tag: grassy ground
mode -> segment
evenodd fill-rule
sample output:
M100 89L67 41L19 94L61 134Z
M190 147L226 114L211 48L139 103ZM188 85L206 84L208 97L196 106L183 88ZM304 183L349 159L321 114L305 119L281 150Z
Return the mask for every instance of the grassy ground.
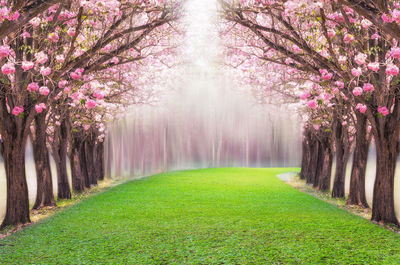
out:
M276 175L294 169L209 169L167 173L131 182L115 187L108 191L94 196L66 210L0 241L0 264L223 264L400 264L400 236L361 218L299 191L277 179Z

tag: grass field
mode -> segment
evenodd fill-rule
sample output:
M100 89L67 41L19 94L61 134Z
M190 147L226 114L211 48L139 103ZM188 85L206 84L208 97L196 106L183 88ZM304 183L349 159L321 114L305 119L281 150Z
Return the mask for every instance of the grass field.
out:
M208 169L166 173L120 185L90 198L75 206L0 241L0 264L400 264L400 236L306 194L301 193L276 178L277 174L297 169Z

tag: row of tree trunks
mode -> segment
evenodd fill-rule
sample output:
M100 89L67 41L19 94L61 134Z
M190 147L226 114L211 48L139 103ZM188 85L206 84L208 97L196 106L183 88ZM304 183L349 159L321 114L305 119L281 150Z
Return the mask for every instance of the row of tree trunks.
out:
M306 180L307 184L312 184L316 188L323 190L329 189L331 176L331 172L333 159L333 152L331 144L331 137L330 132L324 132L317 136L311 125L307 125L304 130L302 146L302 168L300 173L300 177Z

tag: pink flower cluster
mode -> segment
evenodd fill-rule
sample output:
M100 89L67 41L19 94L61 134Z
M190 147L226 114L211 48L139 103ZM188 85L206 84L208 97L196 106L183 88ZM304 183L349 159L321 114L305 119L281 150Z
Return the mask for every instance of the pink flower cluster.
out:
M83 68L79 68L74 71L75 72L70 73L71 78L75 80L78 80L82 78L82 73L83 75L84 70Z
M40 104L35 105L35 111L38 113L42 113L44 109L45 110L46 109L46 105L44 103L40 103Z
M15 106L12 111L12 114L16 116L20 115L23 111L24 113L24 109L23 106Z
M386 106L379 106L378 109L378 113L382 114L383 116L387 116L389 113L389 111Z

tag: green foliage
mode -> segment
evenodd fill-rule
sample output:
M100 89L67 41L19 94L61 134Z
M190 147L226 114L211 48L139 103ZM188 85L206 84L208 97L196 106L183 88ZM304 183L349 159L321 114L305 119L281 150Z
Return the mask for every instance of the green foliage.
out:
M81 203L0 241L0 264L400 264L400 236L361 218L297 190L277 179L275 175L298 169L226 169L220 168L166 173L126 183L89 198Z

